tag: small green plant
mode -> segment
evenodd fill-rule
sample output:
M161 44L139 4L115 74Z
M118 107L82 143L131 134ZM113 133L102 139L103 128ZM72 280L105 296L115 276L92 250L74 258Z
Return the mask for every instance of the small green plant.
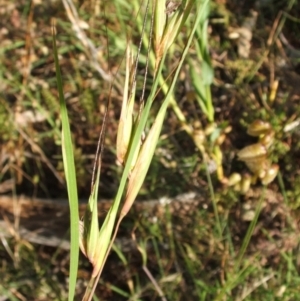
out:
M121 222L130 209L142 185L154 154L168 106L183 62L187 54L205 7L200 1L189 0L181 3L172 13L168 10L169 1L153 1L152 8L148 47L148 56L152 51L151 47L152 43L151 38L153 33L154 39L154 75L149 95L145 102L142 95L138 112L133 112L133 105L136 92L136 81L137 63L132 60L132 51L129 41L127 46L126 59L126 76L123 93L123 103L119 126L117 144L117 158L124 166L123 172L115 199L99 231L97 205L99 181L100 181L101 159L106 120L105 115L99 141L99 152L96 156L95 165L95 182L92 178L91 193L86 212L82 221L79 221L74 162L72 145L65 104L63 96L61 80L55 43L55 36L53 36L54 53L56 62L57 78L60 97L62 121L62 146L71 212L71 251L69 300L73 300L76 280L76 272L78 264L78 245L94 267L83 301L88 301L92 299L95 289ZM145 139L141 138L146 129L149 114L158 92L165 60L169 48L174 42L176 37L185 23L193 8L196 12L192 27L181 57L167 89L166 94ZM122 195L126 196L121 206ZM145 77L144 88L147 80L147 73ZM146 14L149 6L148 2Z

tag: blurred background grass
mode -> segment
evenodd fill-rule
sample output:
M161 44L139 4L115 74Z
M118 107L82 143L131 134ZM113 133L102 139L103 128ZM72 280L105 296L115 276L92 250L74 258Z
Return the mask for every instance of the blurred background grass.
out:
M237 255L249 224L244 214L253 211L263 191L259 182L255 187L259 192L244 196L233 190L224 188L213 171L210 175L224 235L219 237L210 205L194 213L193 222L186 223L186 215L168 216L154 223L138 218L128 221L128 233L135 225L140 241L148 241L148 267L165 293L167 300L298 300L299 272L298 244L299 238L298 224L300 199L299 154L299 126L290 131L284 131L285 126L299 120L299 52L299 3L295 1L262 1L252 2L229 0L213 0L207 30L209 41L209 57L214 70L214 77L211 89L215 121L221 129L229 125L233 128L221 146L223 157L222 163L225 175L229 176L233 171L246 172L247 168L234 157L235 151L254 141L246 133L247 126L257 118L270 122L276 133L276 140L271 160L280 165L280 177L268 186L272 194L259 219L253 238L240 266L236 267ZM121 171L115 161L115 143L122 96L124 69L118 67L122 64L128 33L138 47L140 36L139 22L134 18L140 3L114 0L108 3L95 0L74 1L81 23L79 24L95 47L97 57L79 40L61 1L17 1L4 0L0 7L1 40L0 57L0 129L1 157L0 192L4 194L24 194L31 197L57 198L66 197L61 152L59 109L52 49L50 19L57 18L57 40L75 150L75 157L80 198L89 197L92 167L106 99L109 92L109 83L99 72L99 65L106 74L117 73L109 115L100 189L102 197L109 198L115 195ZM13 238L8 241L2 239L0 273L2 281L0 288L0 300L62 300L66 298L68 254L62 250L33 245ZM173 196L189 191L207 191L208 182L202 156L197 150L193 141L185 132L174 111L170 110L155 155L140 196L143 199ZM159 300L143 269L139 252L113 252L97 295L103 300ZM189 58L181 73L176 92L176 101L189 125L194 126L200 122L203 128L210 123L194 96L197 80L191 71L192 66L199 66L203 61L196 46L191 49ZM234 38L252 16L251 9L257 13L249 54L243 57L240 40ZM183 29L176 44L170 51L165 68L167 74L173 69L187 37ZM90 266L82 260L78 288L79 294ZM147 52L141 51L137 77L143 78ZM270 96L276 80L280 81L273 100ZM209 153L211 146L208 140L204 149ZM285 44L278 34L283 34L289 43Z

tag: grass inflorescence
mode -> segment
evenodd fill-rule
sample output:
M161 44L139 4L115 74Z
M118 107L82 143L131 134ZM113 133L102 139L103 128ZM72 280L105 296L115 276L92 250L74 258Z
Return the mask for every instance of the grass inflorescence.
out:
M298 21L295 11L300 7L295 1L248 4L246 8L236 1L148 1L70 1L43 3L5 0L6 5L1 11L1 38L0 131L1 155L0 192L12 195L25 194L31 197L64 198L68 195L71 207L71 252L28 242L22 238L23 225L39 231L39 219L47 220L47 208L29 222L33 209L25 210L13 197L14 210L9 210L0 203L7 236L1 235L0 295L6 300L78 300L86 300L151 300L297 300L299 283L298 230L299 186L299 124L297 51L297 31L290 31ZM246 132L256 119L263 121L272 127L275 139L266 151L261 143L265 136L250 137ZM261 180L268 162L276 163L280 173L266 188ZM242 162L236 155L242 148L255 145L265 152ZM143 211L137 198L145 200L159 198L160 204ZM197 194L193 203L176 200L176 196L192 190ZM98 213L98 200L108 197L114 201ZM56 18L55 52L53 43L49 16ZM85 213L78 209L78 198L89 199ZM242 183L255 177L259 180L246 185L250 190L241 191ZM239 184L230 186L231 174L238 174ZM263 167L249 169L244 163ZM54 220L48 220L49 231ZM60 68L61 78L55 76Z

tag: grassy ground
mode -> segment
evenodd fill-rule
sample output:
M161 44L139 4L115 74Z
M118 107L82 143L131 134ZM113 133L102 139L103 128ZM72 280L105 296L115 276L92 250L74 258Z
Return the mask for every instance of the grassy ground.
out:
M149 272L168 300L299 300L299 229L298 225L300 200L299 153L299 66L297 52L290 53L292 47L299 48L299 3L291 1L261 1L261 6L233 0L229 1L214 0L211 4L210 20L208 28L211 59L215 75L212 90L214 120L222 130L229 125L233 128L220 147L223 155L222 166L227 177L233 172L247 173L247 167L235 157L236 151L255 141L246 134L247 126L257 118L270 122L277 133L271 160L280 166L279 176L266 189L258 182L246 196L221 184L214 171L208 176L201 154L179 120L175 110L169 110L160 141L140 196L144 199L212 188L213 193L203 207L189 214L167 215L155 223L138 217L122 226L129 234L134 228L141 250L147 249L147 259L143 262L141 253L136 249L128 251L115 249L110 256L97 292L98 300L162 300L150 279ZM75 157L80 197L88 197L95 151L106 100L109 94L108 71L118 74L112 94L112 101L109 114L100 190L103 197L113 197L118 186L121 169L115 162L115 141L122 96L124 70L122 63L127 36L130 32L137 46L140 38L139 22L134 18L136 7L132 4L119 0L104 4L95 0L75 2L81 20L87 36L95 46L97 60L93 59L91 50L78 38L64 7L60 1L37 2L5 0L1 7L0 92L1 192L51 198L66 197L61 151L59 111L52 47L50 17L56 17L58 31L57 40L64 83L64 91L68 106L75 149ZM9 241L2 239L0 250L0 300L63 300L67 299L68 253L61 250L32 245L17 238ZM204 129L210 120L192 96L198 82L191 73L191 66L200 64L196 47L192 47L188 61L182 70L176 91L176 100L188 124L195 127L200 123ZM240 43L233 38L250 15L250 8L257 12L256 26L251 31L253 35L249 56L239 55ZM167 59L166 73L174 68L186 38L184 29ZM90 271L90 265L81 257L78 286L78 296L82 293ZM138 90L141 94L147 53L142 48L138 69ZM286 46L279 37L281 32L292 46ZM207 141L204 145L205 152L211 153L212 146ZM287 131L286 126L294 123L297 127ZM97 63L104 71L104 79L97 68ZM213 209L212 200L216 205L219 221ZM276 90L276 79L280 84Z

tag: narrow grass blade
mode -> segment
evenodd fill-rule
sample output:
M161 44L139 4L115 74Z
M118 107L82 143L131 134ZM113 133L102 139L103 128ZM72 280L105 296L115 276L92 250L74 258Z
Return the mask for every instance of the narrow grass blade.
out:
M79 257L79 223L78 202L77 187L73 148L70 129L70 125L67 112L66 104L63 93L63 86L58 57L54 27L53 25L53 52L55 63L58 90L59 94L60 110L62 121L62 151L65 175L66 175L66 179L70 210L70 238L71 242L70 253L70 264L69 287L69 291L68 300L70 301L74 300L75 291Z
M264 186L261 196L261 197L256 207L255 214L253 219L250 224L244 239L237 259L235 263L234 268L236 271L240 268L241 264L242 261L248 246L251 238L253 234L255 227L257 224L258 218L261 212L262 207L265 200L266 191L266 187Z

